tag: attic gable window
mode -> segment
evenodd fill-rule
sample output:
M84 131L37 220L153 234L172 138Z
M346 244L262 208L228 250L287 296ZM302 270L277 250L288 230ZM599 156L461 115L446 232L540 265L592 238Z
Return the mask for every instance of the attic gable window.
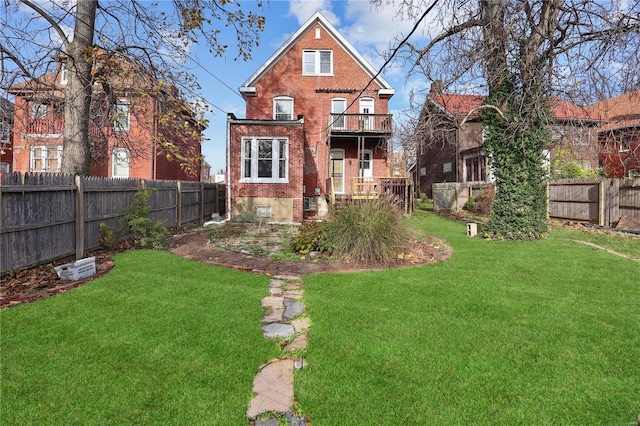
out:
M333 52L330 50L303 50L303 75L333 75Z

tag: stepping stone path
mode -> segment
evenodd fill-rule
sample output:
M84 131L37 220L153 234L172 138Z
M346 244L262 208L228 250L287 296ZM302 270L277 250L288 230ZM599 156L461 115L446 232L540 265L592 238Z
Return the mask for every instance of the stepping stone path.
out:
M262 320L264 325L262 329L264 337L279 342L282 352L282 356L268 362L261 367L253 382L253 391L256 395L251 401L246 416L251 426L277 426L280 419L284 418L290 426L306 426L307 422L305 418L297 416L293 410L295 403L293 385L294 371L304 367L305 363L303 358L295 356L295 353L307 347L308 331L311 323L308 317L304 317L305 305L301 300L304 294L301 277L285 275L275 275L270 280L269 296L262 299L261 304L266 313Z

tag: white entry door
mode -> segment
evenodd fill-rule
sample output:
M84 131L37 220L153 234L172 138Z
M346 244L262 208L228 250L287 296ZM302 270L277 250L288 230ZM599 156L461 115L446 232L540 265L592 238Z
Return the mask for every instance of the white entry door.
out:
M334 183L334 187L335 193L344 194L344 150L340 149L332 149L330 153L330 175L333 179Z
M361 167L359 174L359 177L363 178L363 180L368 181L372 181L373 175L373 156L371 150L363 150L363 159Z
M374 130L374 126L375 124L373 116L366 116L370 114L374 114L374 100L371 98L361 98L359 105L359 111L361 115L361 128L364 130Z

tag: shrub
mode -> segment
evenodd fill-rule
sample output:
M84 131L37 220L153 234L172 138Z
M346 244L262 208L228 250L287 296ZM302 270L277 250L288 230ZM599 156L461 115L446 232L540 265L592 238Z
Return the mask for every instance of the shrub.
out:
M470 195L466 203L465 204L465 209L470 211L474 210L476 204L475 201L475 197L471 196Z
M231 218L231 222L240 223L255 223L256 221L255 217L252 211L244 211L236 214Z
M493 186L489 185L484 188L475 198L475 205L473 209L474 213L485 216L489 214L493 205L495 197L495 190Z
M351 204L335 213L333 217L327 221L326 226L327 237L329 242L334 248L334 252L341 255L346 255L357 261L366 262L387 262L407 245L411 232L401 222L401 214L396 202L392 198L384 197L379 199L357 204Z
M333 248L328 239L328 232L326 222L310 222L305 224L300 228L298 233L292 240L290 246L291 250L296 253L306 254L313 251L324 252L332 252Z
M129 206L124 211L124 218L130 231L134 234L137 246L143 248L164 249L167 244L168 229L164 222L152 220L149 216L150 210L148 204L150 197L154 190L147 188L140 188Z

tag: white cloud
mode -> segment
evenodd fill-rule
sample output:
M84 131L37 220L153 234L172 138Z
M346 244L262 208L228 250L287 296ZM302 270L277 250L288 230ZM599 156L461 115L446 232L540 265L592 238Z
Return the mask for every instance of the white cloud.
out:
M289 15L297 18L299 25L304 24L315 12L321 12L326 19L334 26L339 25L340 20L333 11L334 4L329 0L290 0L289 11Z

